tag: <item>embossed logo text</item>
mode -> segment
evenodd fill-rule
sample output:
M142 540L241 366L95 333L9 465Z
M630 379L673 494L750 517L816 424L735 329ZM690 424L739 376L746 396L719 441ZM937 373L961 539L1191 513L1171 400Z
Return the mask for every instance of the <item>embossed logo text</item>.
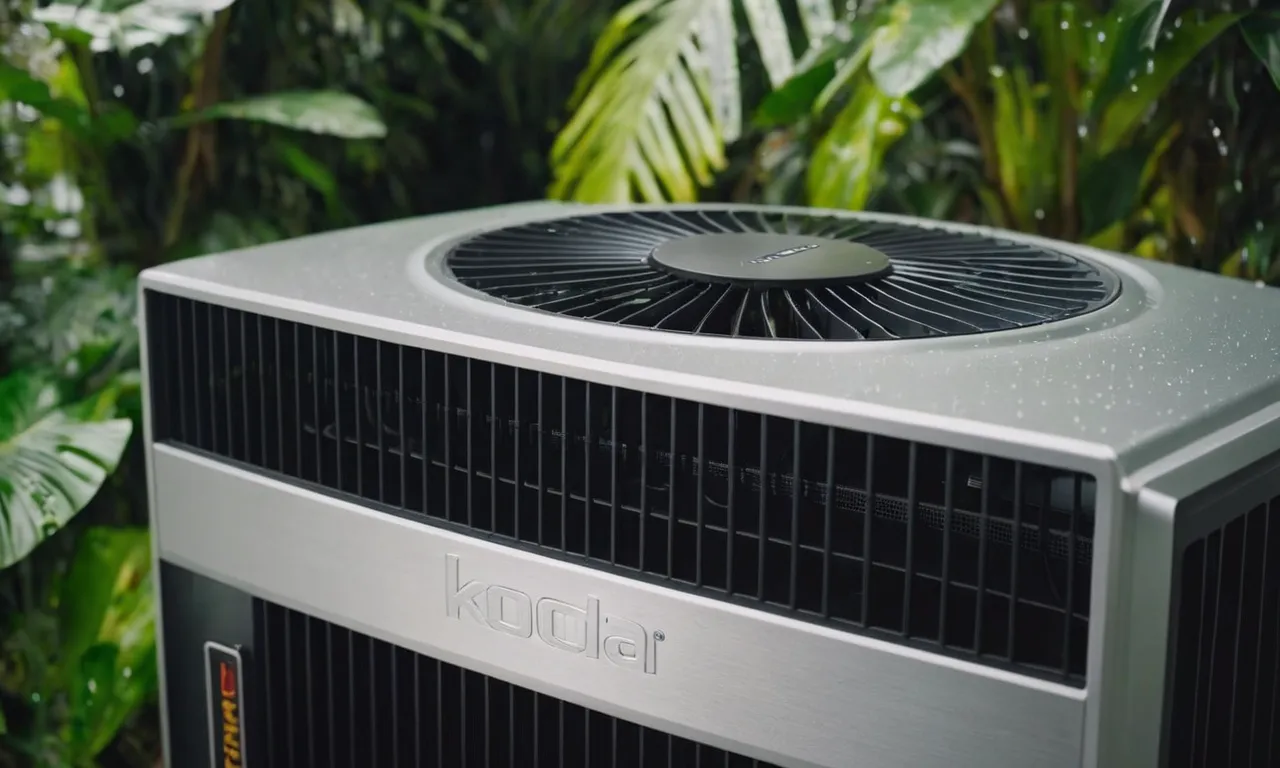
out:
M745 263L754 264L760 264L767 263L793 255L815 249L820 247L819 243L814 243L789 248L766 254L750 260Z
M656 644L654 636L638 623L622 617L601 612L598 598L588 595L581 606L549 597L532 598L528 593L509 587L477 580L460 581L460 558L456 555L446 554L446 613L449 618L459 620L469 619L494 631L525 639L536 639L549 647L593 659L604 659L618 667L650 675L656 674Z

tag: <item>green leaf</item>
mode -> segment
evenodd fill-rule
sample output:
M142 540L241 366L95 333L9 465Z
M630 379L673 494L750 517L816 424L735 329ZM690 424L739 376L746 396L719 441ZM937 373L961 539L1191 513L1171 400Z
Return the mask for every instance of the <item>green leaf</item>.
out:
M342 216L342 208L339 199L337 181L328 168L291 142L280 141L275 143L275 148L281 159L290 170L324 198L328 213L332 216Z
M885 154L892 145L903 136L909 123L920 116L918 108L906 99L895 99L881 92L869 81L860 83L851 100L840 113L829 132L822 138L814 152L807 178L807 186L810 205L858 210L864 208L878 182Z
M1197 21L1194 12L1180 18L1160 39L1150 58L1150 65L1143 68L1131 82L1115 96L1102 112L1101 124L1098 133L1099 154L1108 154L1125 142L1142 123L1143 119L1163 95L1178 74L1224 31L1240 19L1240 14L1222 13Z
M52 365L62 377L75 382L109 367L108 376L123 366L136 365L137 333L134 323L136 316L136 287L133 270L125 268L62 269L52 274L40 274L37 285L24 284L16 293L22 300L21 306L27 322L23 333L11 342L10 359L18 366Z
M1247 43L1250 48L1268 70L1276 87L1280 89L1280 14L1257 14L1242 22L1242 30Z
M407 2L401 2L395 7L403 13L423 32L435 32L449 39L469 53L480 62L487 62L489 58L488 51L468 33L463 25L454 19L447 17L439 9L423 8Z
M761 127L772 127L791 124L804 117L811 111L822 111L835 88L843 88L865 62L872 48L864 41L835 41L815 56L808 67L792 76L789 80L766 96L757 109L753 120Z
M46 538L61 528L93 498L108 475L114 471L132 432L131 420L107 418L114 409L102 406L98 398L63 408L58 387L48 378L29 372L17 372L0 380L0 569L9 567L25 557Z
M77 548L60 594L58 624L61 637L61 658L69 660L70 742L76 765L90 761L114 740L121 727L140 706L152 698L156 690L155 608L150 569L149 535L145 529L95 527L87 529L77 541Z
M1088 237L1100 232L1116 222L1123 222L1134 212L1138 201L1142 174L1147 158L1146 152L1138 148L1126 148L1103 157L1090 164L1081 175L1079 186L1078 203L1082 225L1082 235Z
M1101 73L1090 108L1096 118L1115 96L1123 91L1140 71L1147 67L1147 61L1155 61L1143 44L1148 26L1156 14L1162 10L1159 2L1147 2L1144 7L1129 13L1117 7L1099 23L1107 39L1102 45L1104 51L1109 48L1108 63Z
M150 571L150 543L147 531L141 528L95 526L84 530L78 537L75 553L61 588L61 596L58 602L58 618L62 657L71 659L80 657L92 645L100 640L121 641L120 635L121 614L129 615L132 602L136 601L138 588Z
M900 97L910 93L963 51L975 26L987 17L1001 0L898 0L890 11L888 22L877 31L875 45L869 64L870 72L880 90L887 96Z
M56 119L69 130L82 134L88 130L91 123L89 112L83 107L68 99L55 97L47 84L37 79L26 71L11 64L0 57L0 101L13 101L26 104L46 116Z
M171 38L183 36L196 30L207 16L229 7L235 0L184 0L176 3L171 0L143 0L134 3L103 0L90 0L79 2L57 2L32 10L32 19L59 30L61 37L85 41L93 52L103 52L114 49L124 52L147 45L160 45Z
M775 88L779 87L791 77L795 69L795 60L790 41L786 21L778 0L740 0L748 22L761 55L761 59L771 85Z
M217 104L202 111L178 117L174 123L183 125L219 119L233 119L267 123L296 130L351 139L380 138L386 136L386 127L375 109L370 105L357 97L334 91L294 91L277 93L234 102Z
M698 43L706 37L699 29L720 19L715 4L699 0L637 0L619 11L597 43L586 73L579 82L575 113L557 137L550 152L554 178L548 194L554 198L593 202L641 200L654 201L691 201L697 197L696 187L711 184L714 173L726 167L724 133L710 104L706 55Z
M698 26L695 39L698 46L704 52L708 71L708 94L716 124L720 127L724 142L731 142L740 138L742 126L742 99L737 50L737 30L731 0L708 0L707 21Z
M1133 38L1139 48L1149 48L1155 44L1163 21L1171 5L1172 0L1119 0L1113 8L1113 15L1130 18L1142 18L1137 27L1137 35Z

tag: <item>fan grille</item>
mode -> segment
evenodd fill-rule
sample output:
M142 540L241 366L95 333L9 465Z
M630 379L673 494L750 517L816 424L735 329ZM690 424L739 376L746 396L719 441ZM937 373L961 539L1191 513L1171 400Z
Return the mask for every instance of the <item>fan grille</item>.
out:
M688 334L753 338L855 341L951 336L1023 328L1074 317L1103 307L1119 295L1119 279L1107 270L1069 255L999 238L846 217L759 209L700 209L598 213L519 225L485 232L455 245L446 256L445 267L460 284L510 304L560 315L619 325ZM873 279L809 284L799 280L776 284L703 278L686 271L676 275L653 261L654 251L684 239L724 233L744 233L744 259L750 258L750 233L805 236L861 244L889 257L893 271Z

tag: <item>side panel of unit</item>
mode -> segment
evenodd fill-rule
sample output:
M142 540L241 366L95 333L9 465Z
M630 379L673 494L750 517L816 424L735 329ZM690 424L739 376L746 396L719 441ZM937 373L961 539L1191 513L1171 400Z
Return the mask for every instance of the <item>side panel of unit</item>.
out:
M1175 515L1167 662L1163 708L1162 764L1168 768L1190 768L1194 766L1271 766L1280 764L1280 450L1275 452L1178 503Z
M970 765L1075 768L1079 763L1086 692L652 585L380 513L164 445L155 447L157 505L163 519L158 544L162 557L287 607L443 661L675 735L783 765L874 768ZM569 634L584 618L587 631Z

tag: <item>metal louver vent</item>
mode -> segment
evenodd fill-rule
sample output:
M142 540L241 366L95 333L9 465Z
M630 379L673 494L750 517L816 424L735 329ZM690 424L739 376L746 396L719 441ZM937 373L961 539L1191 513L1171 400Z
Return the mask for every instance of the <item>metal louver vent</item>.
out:
M502 768L770 768L770 764L633 723L426 656L273 603L255 599L256 658L261 666L261 691L255 702L262 712L265 737L257 746L264 766L332 767Z
M204 453L404 516L722 600L1082 685L1086 664L1097 481L1079 472L638 391L382 341L149 291L146 306L152 381L153 439Z
M485 232L453 246L445 258L446 268L460 284L508 303L556 314L626 326L712 336L848 341L950 336L1028 327L1081 315L1106 305L1119 294L1119 281L1107 270L1068 255L998 238L844 217L747 208L600 213L532 223Z

